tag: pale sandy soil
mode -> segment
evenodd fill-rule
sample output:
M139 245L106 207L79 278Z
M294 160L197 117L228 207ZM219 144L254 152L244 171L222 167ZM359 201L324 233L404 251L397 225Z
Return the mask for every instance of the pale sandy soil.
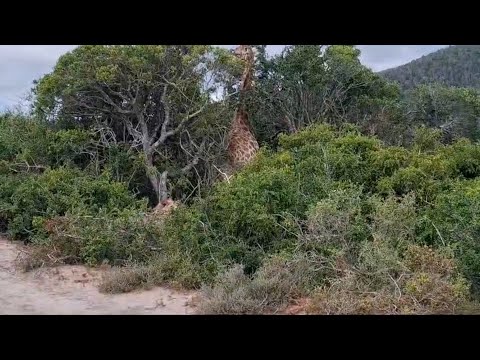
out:
M45 268L26 273L15 269L14 262L22 246L0 237L0 314L92 314L193 314L195 307L191 304L194 293L174 291L170 289L158 287L148 291L141 291L124 294L100 294L97 288L102 272L107 270L90 269L83 266L63 266L52 268Z

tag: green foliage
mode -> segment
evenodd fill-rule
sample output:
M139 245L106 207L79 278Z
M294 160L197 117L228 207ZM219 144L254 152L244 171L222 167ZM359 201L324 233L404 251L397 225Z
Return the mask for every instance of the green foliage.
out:
M403 195L413 191L417 193L419 200L427 202L433 199L437 193L448 188L450 180L456 175L452 171L454 164L442 147L437 152L433 152L432 147L436 149L436 145L428 139L417 139L415 145L410 152L404 150L393 148L380 153L380 159L375 154L373 160L376 165L382 166L380 162L384 160L387 167L383 167L383 177L378 178L377 191L382 194L394 193L398 195ZM423 148L423 152L419 151Z
M340 181L347 177L360 176L351 166L348 174L343 174L348 170L344 167L343 173L339 170L330 172L329 168L340 167L342 163L341 154L346 158L353 157L357 164L368 161L367 153L378 146L377 142L345 131L343 139L336 139L333 129L323 126L318 126L290 137L283 137L280 142L285 149L277 153L261 152L253 163L229 182L222 183L215 187L205 200L197 203L193 209L180 209L166 224L166 238L178 244L193 246L203 245L206 252L200 260L209 262L211 257L220 263L232 264L237 263L243 264L248 273L254 272L261 264L265 254L288 248L296 241L302 228L302 221L306 220L308 209L337 189L350 197L349 186ZM322 146L336 154L339 158L329 157L325 158ZM362 226L358 225L351 236L362 236ZM345 210L345 205L339 204L338 212ZM347 201L339 195L338 199L333 201Z
M463 277L459 276L455 265L450 255L435 250L414 245L409 246L404 256L399 256L394 248L379 244L375 244L371 248L367 248L361 264L363 268L362 272L349 272L335 280L330 285L318 289L312 297L308 312L315 314L456 314L464 307L468 305L468 284ZM372 283L372 276L378 281Z
M49 237L46 239L37 237L34 242L40 245L60 249L63 255L72 261L84 263L91 265L97 265L106 261L114 265L124 265L130 261L143 262L153 254L151 248L156 242L156 226L144 222L143 216L145 209L141 204L133 204L128 208L114 211L103 209L91 215L88 211L76 209L69 212L64 216L55 217L47 220L40 221L36 227L41 231L46 231Z
M105 111L115 113L115 105L107 101L105 106L100 106L102 93L107 92L114 99L113 95L120 91L120 98L127 96L131 80L143 85L147 91L160 84L164 84L163 76L168 75L171 81L178 81L177 87L191 84L187 87L183 88L185 97L197 91L196 87L202 76L202 72L195 73L194 69L205 61L205 56L211 49L207 46L196 45L188 46L157 46L153 45L119 46L87 45L89 46L79 46L59 59L52 73L46 75L38 81L34 89L36 96L35 110L44 112L49 116L53 116L55 121L63 120L70 123L92 119L97 116L105 116ZM86 105L91 106L89 115L84 115L81 111L80 100L87 101ZM82 92L87 90L98 93L98 100L94 102L95 95L91 98ZM64 105L57 108L59 99L63 100ZM84 119L75 119L71 117L83 115ZM54 113L56 109L62 111ZM172 93L172 97L178 96Z
M416 129L415 134L413 141L413 149L419 152L429 152L434 151L442 145L440 141L441 137L441 131L424 127L420 127Z
M256 274L252 278L246 275L242 266L238 265L233 266L218 276L214 286L204 286L203 291L203 300L200 306L200 312L207 314L261 314L269 311L271 312L286 305L290 301L306 294L308 289L315 285L319 270L315 268L315 264L303 254L290 255L288 256L280 254L268 258Z
M166 224L168 231L165 238L173 244L172 248L191 249L189 267L209 264L211 271L202 278L211 281L222 266L242 264L247 274L255 273L269 254L291 250L300 245L303 251L318 253L327 264L355 264L368 273L376 273L369 281L379 289L391 283L388 276L400 276L405 267L402 260L407 247L437 233L427 227L425 219L431 208L448 194L457 178L462 178L461 164L476 164L476 153L469 142L458 142L449 146L441 146L429 140L428 136L418 137L413 148L387 147L377 140L360 135L357 129L350 127L335 130L332 126L317 125L293 135L280 137L278 152L262 151L254 162L228 182L221 183L213 189L204 200L189 208L180 209ZM460 270L467 276L469 272L464 264L473 264L472 255L480 250L474 248L466 261L457 255ZM467 158L450 156L454 148L462 149ZM437 217L447 216L450 206L444 205L445 212ZM472 223L474 209L465 224ZM445 246L437 241L434 246Z
M31 119L20 116L6 114L0 115L0 165L0 172L6 173L30 170L29 166L46 165L48 161L49 129L44 125Z
M410 155L409 151L402 147L386 147L381 149L371 154L370 160L373 166L375 173L371 175L375 178L386 177L392 176L395 172L401 168L403 168L409 163Z
M362 188L353 186L345 186L345 188L338 187L330 192L326 197L315 204L308 212L306 224L307 224L307 230L303 237L303 241L308 248L317 250L323 253L329 253L344 257L351 261L357 256L359 244L370 236L362 211L363 201Z
M183 207L175 210L162 226L162 230L158 240L162 250L162 252L155 262L155 266L162 269L163 280L169 282L182 285L183 287L192 288L199 287L204 282L211 282L215 276L218 270L218 266L224 259L216 257L227 251L226 244L221 244L215 233L211 229L203 214L194 207ZM220 249L220 245L226 246Z
M426 217L422 224L422 237L423 241L440 246L450 245L455 251L456 256L459 260L459 265L462 271L473 284L475 292L480 291L480 244L479 240L480 226L479 220L480 212L480 184L477 178L474 180L465 180L457 182L450 191L440 194L431 209L426 212Z
M92 148L89 155L88 149L93 147L92 145L93 135L87 131L78 129L71 129L69 130L62 130L49 133L47 150L48 162L53 166L79 166L80 168L84 168L90 163L90 157L95 156L96 148Z
M131 187L156 198L155 204L167 197L184 199L212 182L212 160L216 161L221 148L225 106L219 106L211 101L210 94L218 89L219 84L231 75L236 59L224 49L213 49L209 45L119 45L111 46L95 45L91 46L80 46L60 57L53 71L40 79L33 89L35 96L34 110L38 118L51 124L58 129L70 129L65 132L55 133L56 141L49 149L57 161L66 162L58 156L67 156L72 150L78 156L72 161L84 163L92 151L86 151L84 141L89 139L80 129L95 130L96 144L102 148L101 155L121 156L117 150L123 148L131 174L118 174L120 170L114 158L107 166L115 166L116 177L123 179L138 175ZM136 167L138 163L131 158L142 159L143 168L141 177ZM144 183L145 179L151 183L148 188ZM110 154L112 146L117 154ZM103 157L94 160L103 162Z
M12 218L13 210L13 205L11 202L11 198L17 189L24 180L24 177L20 176L16 176L16 177L0 174L0 232L6 232L8 229L8 225Z
M252 119L256 132L261 142L273 143L271 136L280 132L291 133L301 130L310 125L322 122L326 122L339 125L346 122L361 124L364 127L378 123L387 116L386 103L393 119L398 117L394 110L393 101L399 101L399 90L397 86L389 83L359 62L360 51L353 46L335 45L331 46L313 45L288 45L282 53L270 59L262 58L258 67L260 78L250 100ZM366 119L363 123L360 119Z
M442 152L445 157L449 159L450 172L455 176L469 179L477 177L480 175L480 146L473 144L467 139L460 139L452 144L452 146L443 148Z
M7 199L3 198L4 206L8 208L5 214L9 221L8 228L11 235L15 238L24 238L31 235L34 227L33 220L38 217L47 219L64 214L76 208L80 208L89 213L94 213L104 209L109 210L126 208L136 201L123 184L113 182L106 176L96 178L86 175L78 170L65 168L60 168L53 170L47 170L43 174L24 178L22 182L16 182L15 189L10 188L11 194Z
M374 238L379 239L400 249L405 248L406 244L414 242L415 238L415 229L417 220L416 205L414 193L409 193L402 197L398 197L390 196L384 199L376 197L372 199L375 207L372 218L372 233Z
M67 166L85 168L98 156L98 150L95 145L95 135L88 131L79 129L55 130L44 123L33 119L10 115L2 115L0 119L0 161L4 164L0 168L0 172L7 173L32 172L40 172L49 167Z
M416 126L421 125L441 129L442 136L447 142L460 137L464 137L477 140L480 134L477 120L480 114L480 93L478 89L450 87L446 87L436 84L431 85L421 85L413 89L407 93L404 102L405 111L407 115L407 122L415 124Z

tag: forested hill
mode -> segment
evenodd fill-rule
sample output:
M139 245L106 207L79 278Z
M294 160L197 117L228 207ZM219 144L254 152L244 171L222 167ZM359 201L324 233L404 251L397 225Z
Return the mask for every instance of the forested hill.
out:
M440 83L447 86L466 87L480 88L480 45L458 45L445 48L424 56L409 63L395 68L385 70L379 73L391 80L398 81L404 89L410 89L420 84Z

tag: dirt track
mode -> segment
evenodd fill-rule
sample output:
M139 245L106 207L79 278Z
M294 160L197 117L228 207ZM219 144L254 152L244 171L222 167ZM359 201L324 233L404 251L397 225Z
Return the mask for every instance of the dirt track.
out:
M96 286L101 276L101 271L87 268L83 266L63 266L55 268L46 268L27 273L15 270L14 262L19 252L19 245L0 237L0 314L134 314L188 314L193 313L194 309L190 304L193 294L185 292L179 292L164 288L157 288L147 291L136 292L125 294L100 294Z

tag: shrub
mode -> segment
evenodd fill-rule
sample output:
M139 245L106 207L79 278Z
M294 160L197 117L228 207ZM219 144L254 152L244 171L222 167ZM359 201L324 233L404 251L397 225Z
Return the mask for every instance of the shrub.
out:
M350 261L354 261L358 248L358 244L369 236L366 224L365 219L362 215L362 189L353 185L342 187L339 185L337 190L333 190L326 198L318 202L308 213L307 226L307 230L305 234L302 238L309 247L323 252L328 251L343 255Z
M391 176L398 170L407 166L409 162L411 155L407 149L400 147L395 147L390 147L382 148L377 151L371 153L371 157L370 159L373 170L374 181L375 180L382 177L387 177Z
M467 139L460 139L450 146L443 148L441 153L448 161L449 169L452 175L456 177L462 177L467 179L471 179L480 176L480 146L473 144Z
M390 244L396 248L402 249L409 243L414 242L415 238L415 229L417 220L415 194L409 193L402 197L390 196L383 199L376 197L370 199L374 205L374 210L372 218L372 229L373 237L381 240Z
M337 189L341 192L352 186L347 183L361 184L367 176L368 170L369 153L379 148L379 142L345 130L343 138L335 139L333 130L327 126L321 125L288 137L282 137L280 141L281 149L278 153L261 152L255 161L228 182L217 185L204 200L193 206L198 214L191 219L194 223L188 226L189 231L179 230L188 225L168 227L168 237L181 244L201 242L208 253L200 255L201 260L214 255L220 264L243 263L248 274L253 274L260 265L265 254L291 247L302 231L302 222L307 219L309 209ZM359 217L350 235L359 239L366 236ZM350 205L338 204L337 214ZM326 212L329 206L334 209L328 202L323 204ZM357 214L361 208L357 206ZM357 193L362 194L361 188Z
M13 206L11 200L12 195L14 194L17 187L21 184L25 177L21 176L4 175L0 174L0 232L4 232L8 230L8 225L11 221L13 216Z
M345 276L333 280L330 285L321 287L312 298L309 309L309 313L332 314L413 314L445 313L452 314L468 305L468 284L465 278L458 275L456 267L450 255L436 251L430 248L413 245L409 245L400 263L400 257L392 252L390 254L400 266L396 266L400 273L394 274L392 270L396 268L394 263L387 264L383 273L376 271L372 268L366 268L373 272L369 274L350 271ZM372 274L385 280L381 283L377 282L372 284L371 279ZM372 263L376 268L380 264L376 258ZM368 265L369 261L364 258L362 262ZM378 247L374 247L369 250L378 251Z
M214 187L205 198L189 208L182 208L166 222L162 240L174 260L166 260L172 270L166 278L175 279L176 270L181 269L182 283L197 284L203 282L212 283L220 268L242 264L248 276L255 274L267 256L283 250L292 252L301 238L302 249L320 254L333 263L342 262L356 266L360 252L372 256L369 261L364 255L361 261L383 268L394 266L391 275L397 274L403 267L398 265L408 244L417 242L418 231L425 233L424 228L425 211L432 205L436 197L452 187L452 179L456 173L445 147L435 144L436 136L424 134L417 138L417 147L410 150L396 147L385 147L377 140L361 136L355 129L334 130L332 126L316 125L293 135L280 137L280 149L276 152L262 150L255 161L231 179ZM181 253L188 253L188 261L181 257ZM378 254L373 241L379 241Z
M48 145L47 149L48 163L49 165L54 167L61 166L77 166L84 169L95 155L96 151L92 144L93 134L87 131L78 129L70 129L68 130L62 130L49 132L47 137Z
M310 145L321 143L327 144L332 141L335 137L335 130L332 126L325 124L316 124L305 128L304 130L292 135L286 135L282 134L279 138L279 144L282 149L289 150L293 150Z
M64 216L51 218L46 220L42 219L37 222L38 234L43 230L45 236L38 236L33 239L35 245L58 249L66 256L73 260L91 265L97 265L105 261L115 265L125 265L132 261L145 262L155 253L159 229L154 222L145 222L144 217L145 206L142 211L140 203L127 209L111 211L103 210L93 214L77 209L73 212L69 212Z
M451 255L435 251L431 248L414 245L409 245L403 258L391 253L400 272L394 275L395 264L389 264L383 273L374 270L380 264L374 260L374 268L365 267L370 273L350 271L346 276L332 281L331 285L320 288L313 297L309 309L310 313L333 314L401 314L456 313L458 309L468 306L468 284L464 277L459 276ZM383 282L371 283L372 274L377 278L383 278ZM366 265L368 261L363 260L360 262Z
M413 147L414 151L425 152L431 152L437 149L442 146L441 143L442 134L441 130L432 128L424 127L425 126L416 128L413 141Z
M438 196L433 206L426 211L425 217L419 232L420 239L426 243L438 246L443 246L448 245L454 248L456 256L459 260L459 266L463 273L472 283L474 291L478 294L480 290L480 236L480 183L478 179L460 181L455 184L450 192L445 192Z
M277 255L269 258L253 277L249 277L245 272L243 266L237 264L218 276L214 286L204 286L203 291L203 299L199 306L199 312L209 314L259 314L267 312L273 312L286 305L291 300L305 295L321 278L322 273L318 266L318 262L301 253L287 256Z
M99 286L99 291L103 293L125 293L130 292L139 288L149 289L158 283L157 274L152 269L152 267L144 266L130 266L118 268L114 268L110 271L106 272L102 277L102 280Z
M17 171L21 169L23 170L28 169L28 165L47 165L47 159L48 137L49 130L44 124L25 117L6 114L0 115L0 160L8 161L11 166L15 166Z
M108 211L125 208L136 202L136 201L123 184L113 182L105 176L95 178L84 174L78 170L63 168L53 170L48 170L40 175L25 177L16 187L7 202L9 206L7 217L11 220L8 225L9 233L15 238L28 238L34 234L33 218L38 217L46 219L63 215L68 211L72 211L78 207L91 214L104 209Z

